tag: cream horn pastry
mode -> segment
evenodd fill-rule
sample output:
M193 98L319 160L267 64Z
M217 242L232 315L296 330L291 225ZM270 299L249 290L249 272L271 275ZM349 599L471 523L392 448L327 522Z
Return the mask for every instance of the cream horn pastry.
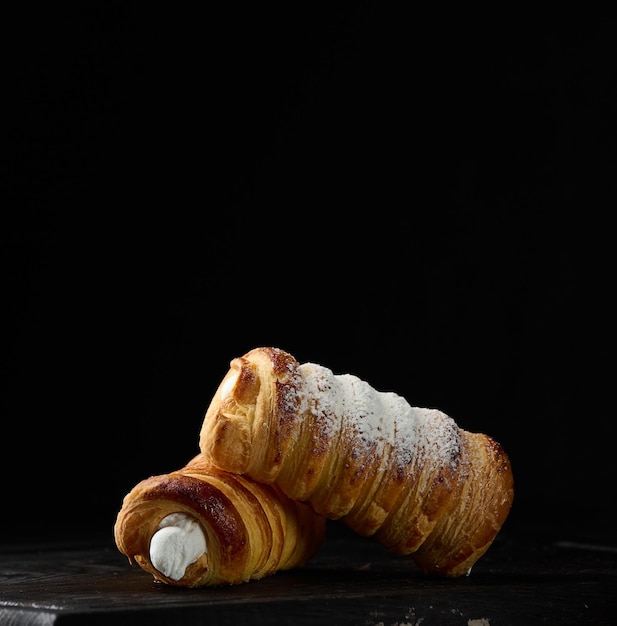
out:
M257 483L246 476L234 475L214 467L199 453L183 468L168 474L152 476L136 484L124 498L114 526L114 537L118 549L132 564L136 563L157 581L175 586L194 587L237 584L262 578L278 571L302 566L315 554L323 542L325 534L325 518L314 513L307 505L291 500L275 485Z
M509 459L499 443L487 435L461 430L451 417L436 409L413 407L397 393L376 391L366 382L351 374L334 375L330 369L314 363L300 363L290 354L275 347L259 347L232 361L206 412L200 434L200 450L213 465L264 484L275 484L292 500L306 503L319 515L334 520L339 519L362 536L373 536L395 554L409 555L423 572L451 577L466 574L491 545L507 517L513 501L513 477Z

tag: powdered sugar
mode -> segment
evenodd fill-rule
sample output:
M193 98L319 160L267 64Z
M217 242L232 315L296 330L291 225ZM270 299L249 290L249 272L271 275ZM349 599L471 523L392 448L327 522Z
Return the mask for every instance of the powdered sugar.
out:
M301 388L304 392L303 402L313 415L320 435L329 441L337 438L343 431L350 438L351 453L367 453L381 459L389 451L392 460L399 466L408 465L416 455L421 454L440 466L453 462L459 450L459 431L453 420L439 410L413 407L401 396L392 392L380 392L371 387L368 383L351 374L336 375L329 369L313 363L306 363L298 367L303 379Z

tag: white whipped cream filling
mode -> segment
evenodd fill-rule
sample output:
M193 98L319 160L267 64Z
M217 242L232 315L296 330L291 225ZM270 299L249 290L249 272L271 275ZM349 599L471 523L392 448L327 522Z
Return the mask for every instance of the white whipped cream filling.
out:
M150 559L155 568L170 579L177 581L183 577L188 566L193 563L207 551L206 539L203 530L196 519L183 513L173 513L162 519L150 542Z
M228 395L235 385L239 376L237 375L232 375L223 383L220 394L222 400Z

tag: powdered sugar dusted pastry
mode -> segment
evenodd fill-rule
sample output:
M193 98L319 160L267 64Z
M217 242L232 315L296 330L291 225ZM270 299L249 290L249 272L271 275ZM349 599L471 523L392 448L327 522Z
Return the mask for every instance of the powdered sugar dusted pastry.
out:
M121 552L160 582L177 586L192 587L235 584L262 578L275 572L301 566L316 553L323 542L325 533L325 519L317 515L307 506L286 497L276 485L259 484L247 477L233 475L211 466L202 455L198 455L183 468L171 473L148 478L140 482L125 496L114 527L116 545Z
M508 457L500 445L489 436L462 430L450 417L438 410L411 406L403 397L391 392L380 392L351 374L335 375L331 370L313 363L300 364L291 354L272 346L253 349L232 362L204 416L200 437L200 450L211 463L229 472L246 475L259 482L278 485L291 499L308 503L315 512L330 519L340 519L362 536L373 536L396 554L409 554L424 572L454 577L469 572L474 563L486 552L504 523L513 501L513 477Z

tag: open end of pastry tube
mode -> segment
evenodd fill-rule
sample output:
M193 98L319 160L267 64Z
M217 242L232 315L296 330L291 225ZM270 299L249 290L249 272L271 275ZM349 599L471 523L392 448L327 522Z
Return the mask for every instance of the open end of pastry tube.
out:
M183 513L173 513L162 519L157 530L152 536L150 544L150 559L153 565L160 573L177 582L184 577L187 568L207 552L207 546L205 536L200 524L195 518Z
M238 379L238 375L235 371L234 373L225 379L221 386L220 392L221 400L224 400L230 393L234 387Z

